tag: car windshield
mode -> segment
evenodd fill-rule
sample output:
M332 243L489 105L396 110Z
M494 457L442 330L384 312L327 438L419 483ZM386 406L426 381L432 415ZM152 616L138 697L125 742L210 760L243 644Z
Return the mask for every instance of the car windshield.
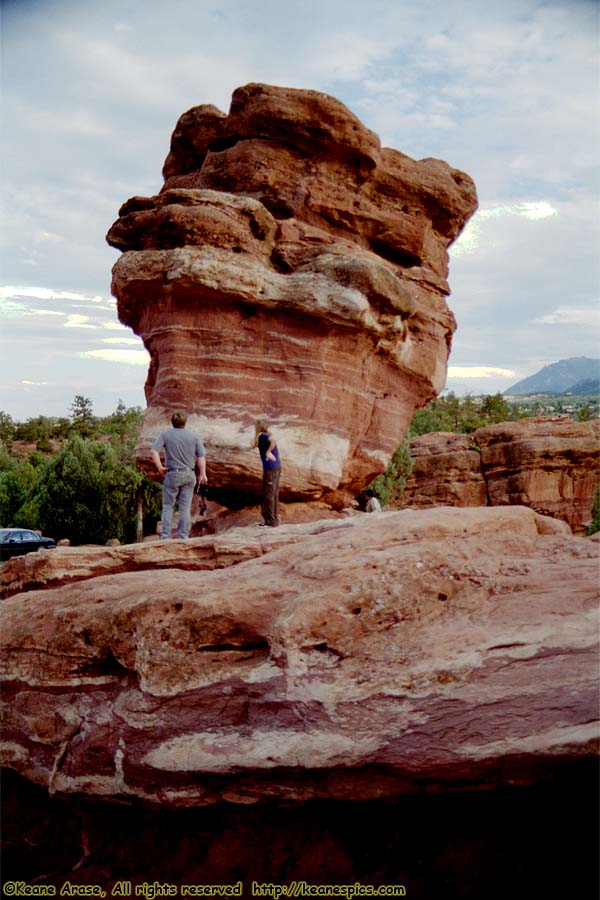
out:
M9 529L0 529L0 541L4 542L11 541L37 541L41 538L34 532L29 530Z

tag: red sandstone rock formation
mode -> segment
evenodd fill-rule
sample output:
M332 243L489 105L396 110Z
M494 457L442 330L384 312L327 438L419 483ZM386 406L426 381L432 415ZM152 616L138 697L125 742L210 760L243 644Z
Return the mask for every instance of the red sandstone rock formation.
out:
M44 589L43 569L22 579L37 588L2 601L2 643L5 764L51 791L125 800L139 798L169 807L319 797L355 800L388 797L438 786L489 786L509 782L534 782L565 760L592 756L596 740L597 684L597 542L569 535L567 526L522 508L407 510L281 528L267 537L248 528L227 535L219 551L215 537L163 545L156 561L144 546L107 550L109 567L88 556L76 582ZM70 578L80 563L78 551L64 549L57 558ZM29 561L14 560L13 573ZM165 568L169 552L176 568Z
M471 436L446 432L436 432L413 438L410 443L410 452L413 459L413 467L399 505L406 507L421 508L444 505L461 507L470 506L485 506L487 502L486 486L481 467L480 453Z
M401 501L402 506L423 508L431 506L526 505L538 512L567 522L576 533L584 532L589 522L594 489L600 481L600 421L582 422L539 418L498 424L479 429L469 436L446 433L434 433L412 439L410 446L415 464Z
M121 320L141 336L152 357L146 388L148 405L138 449L138 460L147 465L149 444L176 406L191 412L190 424L207 442L210 476L225 501L230 493L256 495L260 478L256 451L251 450L254 418L266 413L277 433L284 460L282 498L314 498L340 487L359 488L384 468L406 432L413 410L441 391L455 321L446 304L449 246L477 206L472 179L437 159L414 160L386 147L338 100L316 92L251 84L235 90L228 116L210 105L192 108L179 119L164 167L165 184L158 196L127 200L106 239L124 253L113 269L113 287Z
M505 423L480 429L475 434L475 439L481 450L481 459L491 505L524 504L545 515L550 515L566 521L574 531L584 531L589 522L594 489L600 482L600 420L590 422L554 421L540 419Z

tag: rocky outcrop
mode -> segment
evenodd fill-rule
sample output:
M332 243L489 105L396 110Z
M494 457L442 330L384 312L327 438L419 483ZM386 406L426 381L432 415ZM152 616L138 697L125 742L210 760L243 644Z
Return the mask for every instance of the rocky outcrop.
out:
M480 429L473 435L481 451L481 460L491 505L526 504L541 514L554 516L567 522L574 531L583 531L589 523L594 489L600 482L600 420L585 422L541 420L503 423Z
M522 507L409 510L282 527L266 535L248 528L229 533L219 552L213 537L163 544L154 566L147 546L105 549L110 565L89 558L77 581L31 572L20 581L32 588L2 601L2 648L5 764L53 793L152 802L168 808L315 798L369 800L450 787L492 787L512 782L533 783L554 773L565 760L591 758L596 745L598 634L597 611L597 542L571 536L567 526ZM55 557L72 576L79 553L66 548ZM24 557L11 563L13 576L29 563Z
M105 575L150 571L157 573L170 569L194 571L220 569L263 555L275 549L303 540L308 534L316 534L335 525L334 518L324 526L320 519L315 520L315 505L323 516L336 516L322 504L292 504L291 512L311 514L309 520L292 529L283 527L276 529L252 528L260 519L260 510L253 509L254 523L247 521L244 511L217 518L217 534L204 536L204 540L168 541L151 540L143 543L110 547L90 545L76 547L60 546L51 552L33 553L11 559L0 568L0 599L31 589L56 587ZM230 519L229 528L223 526L219 518Z
M178 120L164 168L165 185L157 196L127 200L106 239L124 253L112 271L120 319L142 337L152 357L146 387L148 405L137 451L141 465L147 465L150 441L168 422L171 409L184 406L191 414L189 423L207 442L210 478L226 505L240 505L259 491L257 452L251 450L254 418L265 414L276 431L285 462L281 492L283 499L312 499L340 488L358 489L384 468L406 431L414 409L441 391L455 321L446 304L449 246L477 206L472 179L437 159L414 160L386 147L341 102L318 92L251 84L235 90L228 115L209 105L192 108Z
M481 465L481 456L472 436L447 432L435 432L413 438L410 442L410 452L413 462L412 472L409 476L400 502L402 506L417 508L441 506L485 506L487 502L486 486Z
M600 421L576 422L566 419L539 418L502 423L479 429L470 435L434 433L415 438L409 443L414 465L401 501L402 506L421 508L433 506L525 505L542 514L563 520L577 533L584 532L589 522L594 489L600 482Z

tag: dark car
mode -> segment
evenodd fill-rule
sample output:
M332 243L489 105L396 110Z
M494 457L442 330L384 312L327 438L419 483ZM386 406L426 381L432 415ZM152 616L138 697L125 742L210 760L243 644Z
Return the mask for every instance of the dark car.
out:
M56 546L55 542L52 538L42 537L32 530L13 528L5 528L0 530L0 561L5 561L12 557L43 549L50 549Z

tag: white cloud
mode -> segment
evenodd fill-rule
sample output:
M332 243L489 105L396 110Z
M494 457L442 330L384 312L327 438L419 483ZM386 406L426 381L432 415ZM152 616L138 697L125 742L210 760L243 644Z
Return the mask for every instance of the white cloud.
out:
M60 243L64 241L64 238L61 236L52 232L46 231L40 231L35 235L35 239L42 242L55 243Z
M489 208L487 209L483 208L479 210L477 214L481 219L494 218L502 216L521 216L525 218L534 220L546 218L557 215L558 211L547 201L537 201L535 202L523 202Z
M23 297L47 300L79 300L90 299L83 294L47 288L30 286L21 286L8 285L4 286L0 286L0 299L4 298Z
M140 338L131 338L123 337L121 338L107 338L101 339L101 343L118 344L127 344L131 345L142 346L142 342Z
M308 63L308 70L314 69L322 75L326 73L328 77L338 78L344 80L358 80L367 74L372 63L388 54L395 43L394 39L380 34L377 38L370 37L367 33L349 29L343 30L339 29L321 34L320 38L315 47L315 52Z
M499 378L514 379L517 373L510 369L483 365L481 366L448 366L448 378Z
M461 234L451 247L450 252L451 256L457 256L475 253L483 243L490 240L494 227L495 220L517 217L532 221L537 221L550 218L558 215L558 211L549 201L542 200L538 201L523 201L486 208L480 208L469 221Z
M535 324L562 325L574 325L587 327L596 329L600 327L600 303L593 307L563 306L559 307L549 314L536 318L531 321Z
M66 328L85 328L94 329L98 327L96 324L90 324L90 317L78 314L69 314L66 319L64 326Z
M31 386L41 386L46 385L49 383L46 381L37 381L27 380L25 379L21 381L21 384Z
M46 315L64 317L65 313L57 310L52 310L35 307L29 307L25 304L9 299L0 298L0 318L19 318L27 316L44 316Z
M138 350L97 349L88 351L81 351L77 354L82 358L94 358L109 362L131 365L147 366L150 359L148 352L144 349Z

